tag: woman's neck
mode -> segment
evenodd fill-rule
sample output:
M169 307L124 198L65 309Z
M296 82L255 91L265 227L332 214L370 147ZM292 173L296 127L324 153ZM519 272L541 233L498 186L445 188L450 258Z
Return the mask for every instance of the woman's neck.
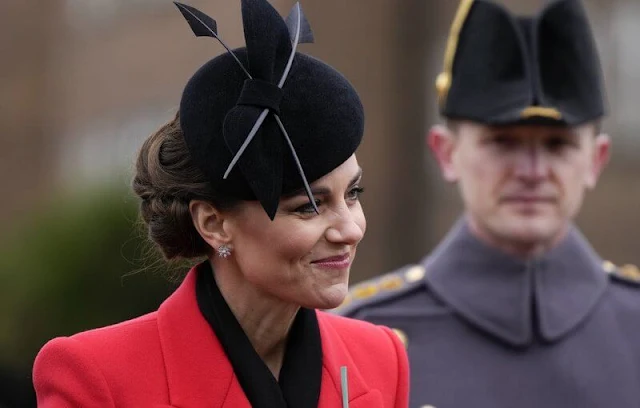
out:
M226 265L216 265L214 277L223 297L257 353L270 370L277 381L283 363L287 340L290 329L298 311L299 306L284 302L259 290L252 284L244 279L241 273L232 269L232 263L225 259Z

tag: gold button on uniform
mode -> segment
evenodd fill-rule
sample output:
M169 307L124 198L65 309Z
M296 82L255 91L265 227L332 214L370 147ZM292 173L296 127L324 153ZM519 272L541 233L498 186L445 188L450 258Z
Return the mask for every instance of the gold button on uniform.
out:
M608 273L613 273L616 269L616 265L609 261L604 261L603 264L603 269Z
M392 329L392 330L399 338L405 347L406 349L408 345L408 338L406 334L406 333L399 329L393 328Z
M420 280L424 278L425 274L425 270L423 266L419 265L417 265L410 268L410 269L405 272L405 277L406 281L411 282L415 282Z

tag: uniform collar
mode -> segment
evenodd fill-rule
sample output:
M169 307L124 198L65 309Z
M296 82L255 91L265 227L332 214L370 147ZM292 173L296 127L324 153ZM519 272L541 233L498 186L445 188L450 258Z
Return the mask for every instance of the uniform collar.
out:
M602 261L575 227L571 226L566 238L557 246L541 256L527 260L514 257L491 247L477 239L470 231L467 221L463 217L425 263L427 284L440 299L471 324L513 346L528 346L537 338L549 342L557 341L579 326L590 314L601 297L607 285L607 278L602 267Z

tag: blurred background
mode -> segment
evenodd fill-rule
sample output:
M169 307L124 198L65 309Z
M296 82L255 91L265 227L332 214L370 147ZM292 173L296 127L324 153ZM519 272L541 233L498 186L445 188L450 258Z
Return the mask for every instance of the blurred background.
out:
M201 64L224 50L213 38L195 38L174 5L168 0L3 0L0 4L0 226L0 407L35 407L30 377L31 364L39 348L50 338L120 321L155 309L175 287L177 281L167 278L167 272L175 272L150 254L143 232L137 228L136 203L129 190L133 159L144 138L174 115L184 84ZM421 259L439 240L461 211L455 188L444 184L423 145L427 127L438 122L433 83L441 65L448 29L458 3L453 0L301 0L316 36L316 44L303 45L301 50L325 60L346 75L361 94L367 117L365 139L357 157L365 171L363 204L368 218L368 230L352 272L354 283ZM611 113L604 126L614 141L613 161L595 191L590 194L578 222L602 256L618 264L640 263L640 137L640 116L637 105L640 100L640 3L636 0L586 0L605 70ZM239 0L192 0L188 3L217 18L220 33L232 47L243 46ZM534 12L543 0L515 0L502 2L517 12ZM270 1L285 16L294 0Z

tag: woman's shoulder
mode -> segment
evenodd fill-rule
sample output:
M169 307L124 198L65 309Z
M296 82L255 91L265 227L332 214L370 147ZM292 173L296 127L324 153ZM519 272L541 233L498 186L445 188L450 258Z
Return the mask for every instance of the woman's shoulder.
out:
M88 330L74 334L68 337L76 342L88 345L95 349L106 348L110 349L117 346L125 347L129 345L134 345L138 341L145 341L158 336L157 323L157 312L152 312L147 314L114 324Z
M64 396L73 396L74 406L115 406L117 398L124 398L115 391L131 389L128 384L137 384L137 388L127 398L137 398L147 394L158 393L166 383L156 312L112 325L86 331L66 337L58 337L51 340L44 345L36 357L33 368L33 382L39 402L59 401ZM145 378L144 382L140 383L140 378Z
M34 366L51 364L63 359L62 356L73 357L90 361L104 368L112 367L116 370L120 362L134 363L142 358L153 358L153 350L157 348L160 352L160 343L157 324L157 311L148 314L115 324L89 330L68 336L54 338L44 345L36 358Z

